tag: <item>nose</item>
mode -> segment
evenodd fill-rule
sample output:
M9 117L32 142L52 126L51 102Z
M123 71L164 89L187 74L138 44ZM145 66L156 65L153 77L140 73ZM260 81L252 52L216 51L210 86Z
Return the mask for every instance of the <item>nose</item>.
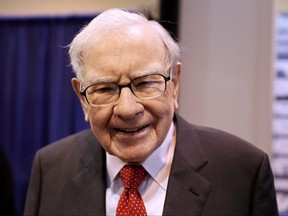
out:
M144 111L144 107L138 100L134 94L133 94L129 88L122 88L119 98L115 105L113 110L115 115L116 115L121 118L127 120L135 118L138 115Z

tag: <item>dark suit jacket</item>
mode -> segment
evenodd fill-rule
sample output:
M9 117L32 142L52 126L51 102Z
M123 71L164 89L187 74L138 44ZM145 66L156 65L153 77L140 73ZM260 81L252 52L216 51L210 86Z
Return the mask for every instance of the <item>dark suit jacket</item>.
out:
M195 126L189 124L176 114L174 120L177 126L177 142L169 180L163 215L189 215L193 216L200 215L224 216L243 215L271 216L278 215L273 178L267 155L250 144L232 135L213 129ZM25 215L105 215L106 166L105 161L105 153L101 146L95 138L89 129L56 142L41 149L36 155L33 166L31 179L26 201Z

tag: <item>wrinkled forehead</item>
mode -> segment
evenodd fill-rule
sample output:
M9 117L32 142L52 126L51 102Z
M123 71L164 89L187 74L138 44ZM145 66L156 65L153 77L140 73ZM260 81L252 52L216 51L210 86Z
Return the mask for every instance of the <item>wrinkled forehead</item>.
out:
M161 37L150 25L146 24L136 24L132 25L114 28L104 31L98 33L93 35L88 39L85 48L84 46L82 52L90 52L91 50L107 48L111 47L120 46L124 49L127 47L135 46L144 47L149 47L154 49L155 51L158 50L158 52L165 52L165 47Z
M166 69L166 63L164 60L164 44L156 33L146 31L150 28L134 27L113 31L107 31L100 36L87 47L83 53L83 73L85 77L91 79L92 76L98 76L128 77L132 78L147 73L151 73L155 71L160 72L164 72Z
M83 64L86 58L93 53L94 57L104 55L121 55L129 53L131 55L141 55L147 58L147 54L154 54L159 57L159 61L163 61L166 54L166 50L163 42L161 38L150 26L146 25L135 25L131 26L127 26L120 29L111 29L108 31L102 32L98 35L95 35L89 39L89 42L83 50L82 55Z

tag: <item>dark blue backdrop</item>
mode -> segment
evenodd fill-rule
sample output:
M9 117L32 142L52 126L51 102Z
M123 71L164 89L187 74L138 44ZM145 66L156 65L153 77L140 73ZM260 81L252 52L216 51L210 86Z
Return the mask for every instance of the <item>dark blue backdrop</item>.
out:
M71 87L70 81L73 76L65 46L69 44L74 36L84 24L91 20L92 16L86 16L84 17L52 17L47 18L41 17L35 18L0 18L0 146L6 154L11 167L14 190L14 197L17 215L22 215L25 197L30 175L31 167L34 155L37 150L47 144L70 134L88 127L84 121L84 117L79 103Z

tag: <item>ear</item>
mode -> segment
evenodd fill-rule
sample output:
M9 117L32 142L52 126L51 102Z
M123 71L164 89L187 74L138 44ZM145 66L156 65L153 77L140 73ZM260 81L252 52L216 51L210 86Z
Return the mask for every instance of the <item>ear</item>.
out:
M173 80L172 80L174 85L173 98L174 102L174 106L175 110L178 109L178 99L179 91L180 81L180 77L182 69L182 65L181 62L177 62L176 71L173 72Z
M89 106L88 102L87 102L85 97L80 94L80 80L77 78L72 78L71 81L72 86L74 91L79 99L84 113L85 121L88 122L89 122L89 116L88 114Z

